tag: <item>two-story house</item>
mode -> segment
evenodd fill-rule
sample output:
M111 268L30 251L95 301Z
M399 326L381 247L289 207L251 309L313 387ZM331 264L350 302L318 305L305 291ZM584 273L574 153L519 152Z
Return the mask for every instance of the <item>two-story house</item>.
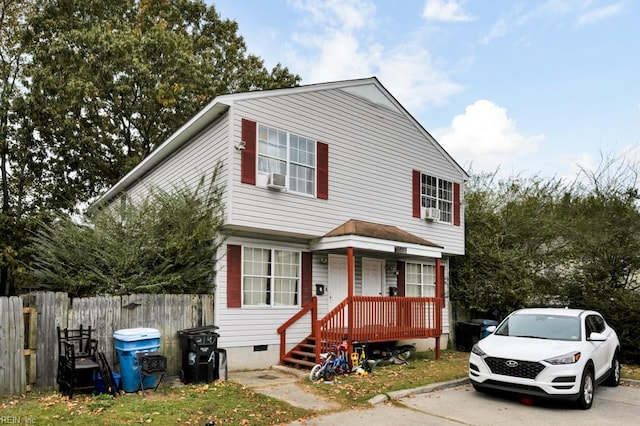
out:
M409 340L440 349L449 331L447 288L450 256L464 255L464 220L462 202L467 174L375 78L370 78L219 96L184 125L100 199L101 204L113 202L125 191L133 197L145 194L150 186L168 187L183 182L194 185L219 162L223 164L218 183L224 185L226 241L215 270L215 321L220 333L218 345L228 350L229 368L256 368L294 360L308 366L331 343L347 338L349 342Z

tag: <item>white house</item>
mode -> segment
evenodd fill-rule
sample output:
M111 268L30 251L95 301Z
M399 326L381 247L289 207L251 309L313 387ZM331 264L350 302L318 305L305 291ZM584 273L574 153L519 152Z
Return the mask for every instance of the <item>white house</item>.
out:
M331 342L408 340L439 348L447 343L439 338L449 333L447 290L450 257L464 254L464 218L462 202L467 174L374 77L273 90L256 91L217 97L99 199L101 203L113 202L125 191L133 197L144 194L152 185L168 188L179 182L196 185L220 161L223 165L219 183L225 186L225 231L229 234L215 274L215 325L219 326L218 346L227 349L230 369L262 367L285 361L308 365Z

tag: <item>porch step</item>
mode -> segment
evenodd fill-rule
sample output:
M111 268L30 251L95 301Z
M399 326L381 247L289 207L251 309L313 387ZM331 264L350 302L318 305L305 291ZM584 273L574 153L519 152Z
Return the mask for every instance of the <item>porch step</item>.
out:
M281 362L282 364L305 369L310 369L316 364L315 355L315 339L311 336L309 336L297 345L285 355Z
M315 362L308 361L301 359L287 357L282 360L287 364L311 369L315 364Z

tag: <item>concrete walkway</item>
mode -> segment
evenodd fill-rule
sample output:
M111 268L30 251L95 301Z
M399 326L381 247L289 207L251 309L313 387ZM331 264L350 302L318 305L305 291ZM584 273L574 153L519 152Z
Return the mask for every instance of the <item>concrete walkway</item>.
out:
M303 380L309 380L307 371L276 365L268 369L248 371L235 371L229 373L229 380L234 381L251 388L257 392L286 402L294 406L310 410L321 411L339 408L339 405L332 401L327 400L297 384ZM388 400L398 400L409 396L436 391L469 383L467 378L435 384L377 395L368 401L372 406Z
M329 410L339 408L339 405L307 390L297 383L303 380L308 380L308 372L277 365L265 370L241 371L235 371L229 372L228 379L237 382L258 392L271 397L282 400L294 406L310 410L319 411Z

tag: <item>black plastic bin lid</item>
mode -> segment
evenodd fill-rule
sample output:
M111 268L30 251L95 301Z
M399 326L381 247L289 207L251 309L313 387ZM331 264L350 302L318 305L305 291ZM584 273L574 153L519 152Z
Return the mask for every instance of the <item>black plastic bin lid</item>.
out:
M187 329L181 330L178 331L179 334L188 334L192 335L205 334L215 334L215 330L219 329L219 327L214 325L209 325L211 326L206 326Z

